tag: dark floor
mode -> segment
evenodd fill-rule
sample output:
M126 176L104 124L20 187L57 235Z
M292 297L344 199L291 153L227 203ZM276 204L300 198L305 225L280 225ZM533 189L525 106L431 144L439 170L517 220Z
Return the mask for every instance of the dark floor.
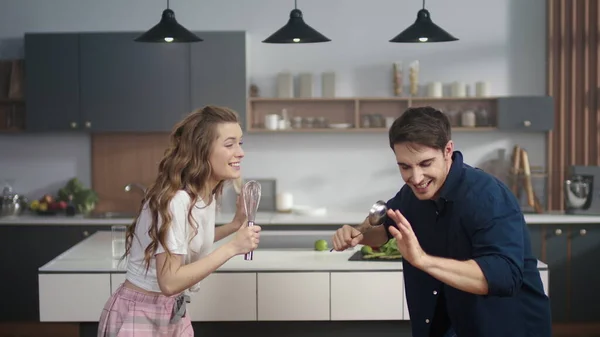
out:
M410 337L410 323L405 321L397 322L352 321L352 322L309 322L229 322L207 323L194 323L195 335L205 337L239 337L241 331L248 336L275 337L327 337L331 336L358 337L371 336L375 330L377 337ZM96 337L97 323L76 324L68 323L6 323L0 322L0 337L84 337L91 336ZM558 324L553 326L554 333L552 337L600 337L600 323L588 325L570 325Z

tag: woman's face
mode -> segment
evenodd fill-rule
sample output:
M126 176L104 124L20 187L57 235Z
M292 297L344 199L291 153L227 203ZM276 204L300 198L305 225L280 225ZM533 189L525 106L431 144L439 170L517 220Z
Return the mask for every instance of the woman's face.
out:
M212 168L212 179L216 181L229 180L238 178L241 174L241 159L245 156L241 146L243 134L239 123L222 123L217 126L217 130L218 138L214 141L211 153L209 157L209 161Z

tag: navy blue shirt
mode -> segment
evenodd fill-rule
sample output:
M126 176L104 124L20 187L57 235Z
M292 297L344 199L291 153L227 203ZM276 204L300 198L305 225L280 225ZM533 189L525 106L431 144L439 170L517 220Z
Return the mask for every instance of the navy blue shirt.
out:
M406 298L409 310L413 337L428 337L436 324L451 325L458 337L504 337L508 336L551 337L551 319L549 298L545 295L536 259L532 253L529 232L519 204L512 192L499 180L483 171L463 163L463 155L455 150L451 168L437 200L418 200L407 184L387 203L388 208L401 211L410 223L423 250L430 255L464 261L472 259L480 266L488 283L489 294L483 296L464 292L443 283L404 260L403 265ZM444 300L436 311L438 300L442 295ZM388 219L385 224L387 229L393 223Z

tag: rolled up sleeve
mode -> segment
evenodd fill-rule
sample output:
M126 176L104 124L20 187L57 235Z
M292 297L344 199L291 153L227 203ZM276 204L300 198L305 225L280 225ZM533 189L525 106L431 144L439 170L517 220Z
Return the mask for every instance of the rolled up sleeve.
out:
M522 232L526 229L522 212L518 209L515 201L504 191L499 191L498 195L489 198L489 206L481 208L476 212L474 230L472 237L472 245L474 260L480 267L488 283L488 296L510 297L516 294L521 287L523 279L524 257L524 236Z

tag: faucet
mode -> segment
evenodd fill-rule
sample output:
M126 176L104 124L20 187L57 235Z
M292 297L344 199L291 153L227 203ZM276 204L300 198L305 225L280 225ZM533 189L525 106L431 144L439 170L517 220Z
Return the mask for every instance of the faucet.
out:
M144 195L146 192L146 187L143 185L139 183L130 183L125 186L124 189L126 192L130 192L134 187L137 188L143 192Z

